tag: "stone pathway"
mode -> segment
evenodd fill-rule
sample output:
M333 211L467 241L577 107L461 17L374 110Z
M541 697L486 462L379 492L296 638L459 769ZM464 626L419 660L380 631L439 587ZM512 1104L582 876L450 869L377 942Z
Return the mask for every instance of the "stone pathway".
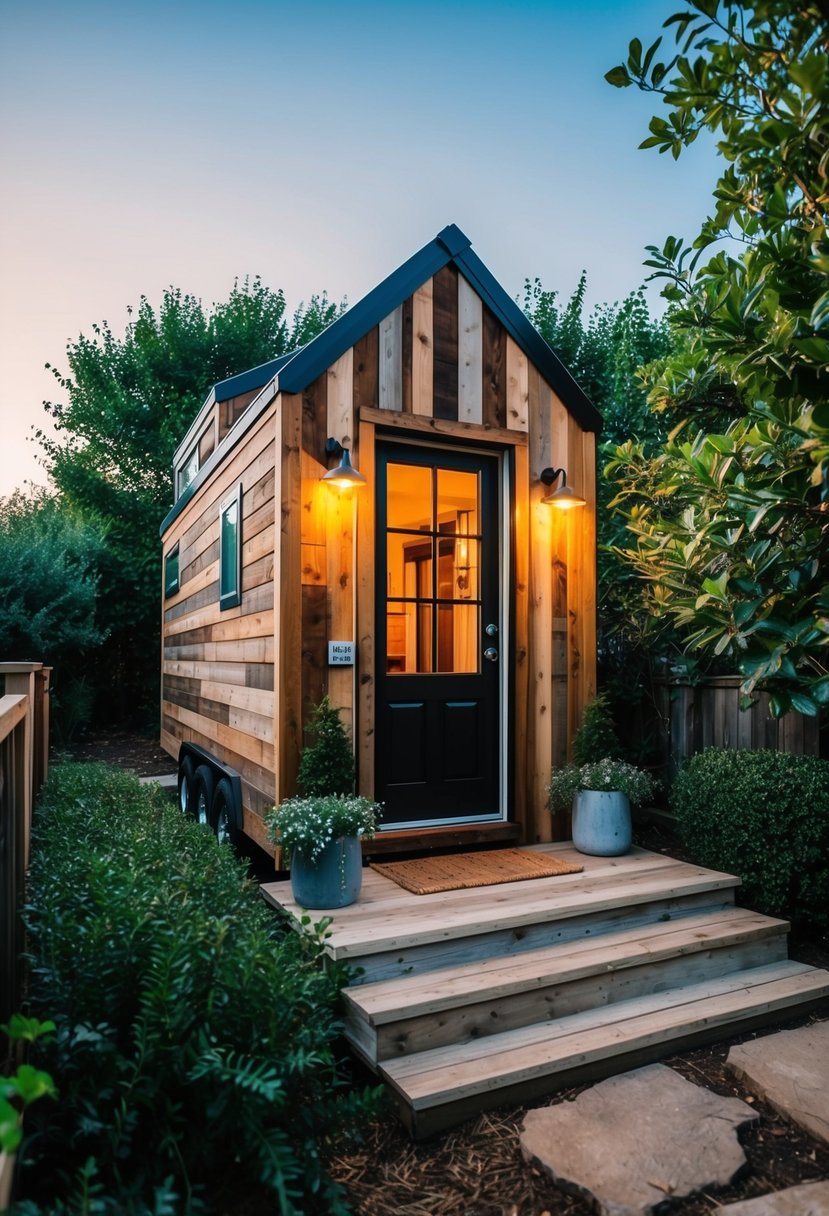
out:
M527 1113L520 1141L525 1158L547 1172L562 1189L594 1198L603 1216L641 1216L669 1198L683 1197L710 1186L726 1186L746 1163L735 1129L760 1117L755 1110L738 1099L722 1097L685 1080L667 1066L656 1064L603 1082L583 1092L574 1100Z
M805 1184L774 1193L718 1207L714 1211L713 1216L829 1216L829 1181L824 1181Z
M829 1021L822 1021L793 1030L777 1032L733 1047L727 1056L727 1066L746 1087L768 1102L783 1115L798 1123L813 1135L829 1143Z

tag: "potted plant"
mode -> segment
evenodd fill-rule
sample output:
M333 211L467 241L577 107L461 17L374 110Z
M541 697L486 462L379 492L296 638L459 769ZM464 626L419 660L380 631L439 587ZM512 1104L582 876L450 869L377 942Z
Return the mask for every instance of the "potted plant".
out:
M285 801L266 816L270 838L284 851L290 872L294 898L303 908L328 909L346 906L358 899L362 876L361 840L373 838L381 809L379 804L354 793L354 759L347 733L337 710L326 696L314 709L307 730L317 741L303 749L298 776L301 794Z
M638 805L653 797L657 786L650 774L620 759L621 746L615 733L606 697L600 695L586 707L582 725L576 733L573 749L576 762L553 772L548 792L549 806L552 812L566 811L572 807L572 836L574 847L586 854L600 856L618 856L628 851L632 843L631 804Z
M267 816L270 838L284 850L288 861L294 898L304 908L325 909L342 907L355 902L359 895L362 876L362 857L361 840L374 837L380 805L362 796L343 794L318 794L289 798Z

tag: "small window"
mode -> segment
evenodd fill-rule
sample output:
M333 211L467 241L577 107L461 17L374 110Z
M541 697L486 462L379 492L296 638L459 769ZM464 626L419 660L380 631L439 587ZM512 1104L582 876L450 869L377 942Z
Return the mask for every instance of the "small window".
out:
M166 555L164 571L164 584L165 598L168 598L176 593L179 589L179 545L178 544Z
M196 445L179 468L178 475L178 493L179 497L195 478L199 470L199 447Z
M242 487L240 482L232 496L223 502L220 513L220 609L232 608L241 602L241 525Z

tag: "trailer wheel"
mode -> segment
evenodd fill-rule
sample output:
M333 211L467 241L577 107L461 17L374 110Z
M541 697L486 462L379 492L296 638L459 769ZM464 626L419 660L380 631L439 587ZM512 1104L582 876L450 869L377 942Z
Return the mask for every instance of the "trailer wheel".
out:
M194 800L193 811L196 821L205 825L210 825L210 812L213 800L214 788L214 778L210 768L204 764L196 769L193 783L194 789Z
M178 775L178 798L181 811L186 814L191 815L195 814L194 803L194 768L190 756L185 756L180 763Z
M220 842L227 842L236 845L239 835L239 826L237 822L235 801L231 784L227 778L222 778L216 787L211 808L211 826Z

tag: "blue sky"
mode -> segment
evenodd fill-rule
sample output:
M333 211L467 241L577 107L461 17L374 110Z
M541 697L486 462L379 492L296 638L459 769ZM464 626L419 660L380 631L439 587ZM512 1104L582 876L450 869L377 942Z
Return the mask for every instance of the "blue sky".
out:
M47 361L65 369L65 343L104 318L120 333L140 294L156 303L169 283L212 301L226 297L236 276L259 274L270 286L284 288L291 308L315 291L355 301L450 221L464 229L482 259L512 295L532 276L567 296L585 267L592 302L619 299L643 280L643 247L671 233L693 235L707 211L717 169L714 151L700 142L678 161L637 149L655 104L636 90L612 90L602 74L624 57L631 36L652 41L675 2L453 1L412 6L376 2L283 4L280 0L107 3L0 0L0 161L5 186L0 244L0 337L5 375L0 386L0 496L27 479L43 481L28 434L44 417L40 402L60 390L42 366Z

